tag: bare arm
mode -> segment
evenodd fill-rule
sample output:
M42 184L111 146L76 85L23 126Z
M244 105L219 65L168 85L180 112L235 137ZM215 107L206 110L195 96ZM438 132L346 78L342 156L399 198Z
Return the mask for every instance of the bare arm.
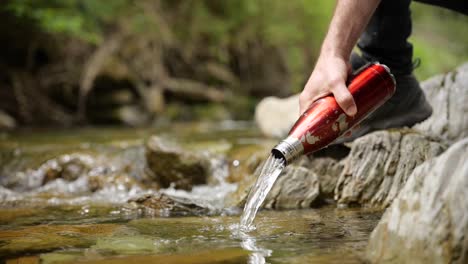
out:
M331 93L334 95L339 105L348 115L352 116L356 114L357 110L354 100L347 88L345 84L348 75L351 69L349 62L349 58L353 48L381 0L337 0L335 11L326 36L323 42L320 54L315 67L305 87L300 96L300 112L303 113L314 101Z

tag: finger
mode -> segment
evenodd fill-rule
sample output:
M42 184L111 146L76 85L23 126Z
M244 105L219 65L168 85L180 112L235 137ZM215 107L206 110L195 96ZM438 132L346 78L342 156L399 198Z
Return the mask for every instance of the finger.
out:
M357 112L357 108L355 104L354 100L351 94L347 88L344 84L345 83L340 83L338 84L337 84L331 88L333 94L338 104L348 116L354 116Z
M306 91L303 91L299 97L300 114L304 113L306 110L310 108L313 103L319 99L331 94L329 91L325 91L315 95L313 93L311 97L311 93L307 93Z
M299 99L299 114L301 114L305 112L308 108L310 106L311 100L308 95L307 96L304 92L300 94Z

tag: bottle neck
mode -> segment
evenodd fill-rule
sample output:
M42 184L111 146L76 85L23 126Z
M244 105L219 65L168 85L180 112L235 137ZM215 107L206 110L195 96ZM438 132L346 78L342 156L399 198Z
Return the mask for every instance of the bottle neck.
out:
M304 152L304 148L300 140L293 137L289 136L272 149L272 154L277 157L283 158L285 160L285 164L288 165L301 156Z

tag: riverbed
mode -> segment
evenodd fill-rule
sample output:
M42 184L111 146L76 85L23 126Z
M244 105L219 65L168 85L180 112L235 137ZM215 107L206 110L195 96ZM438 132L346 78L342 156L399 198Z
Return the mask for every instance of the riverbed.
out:
M200 197L200 192L212 198L207 200L216 209L207 214L189 215L154 215L129 205L127 201L142 194L151 194L158 191L141 181L145 166L143 143L151 134L179 142L187 149L201 151L208 150L213 153L224 153L240 146L273 145L275 141L261 136L250 122L224 122L216 124L178 124L145 129L99 128L89 128L62 130L32 130L0 134L0 258L9 263L127 263L131 262L150 263L362 263L364 250L371 232L380 218L381 212L357 208L339 209L334 205L330 205L303 210L273 211L261 210L255 221L256 230L249 233L238 232L240 208L224 208L219 202L226 193L235 190L236 183L223 183L216 186L204 186L184 193L185 197ZM68 174L57 177L51 172L60 162L74 160L82 162L70 167ZM88 164L91 168L86 177L66 178L82 168L82 163ZM166 192L178 193L174 189Z

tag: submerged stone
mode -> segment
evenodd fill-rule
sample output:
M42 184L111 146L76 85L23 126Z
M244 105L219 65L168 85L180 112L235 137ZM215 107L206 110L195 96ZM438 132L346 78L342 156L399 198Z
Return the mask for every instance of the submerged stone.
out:
M381 220L371 235L367 250L367 255L370 261L376 263L468 263L468 257L468 162L468 138L465 138L452 146L440 156L425 162L414 170L405 186Z
M96 244L91 247L91 249L96 250L100 252L124 254L124 255L131 254L139 254L156 253L160 251L160 246L157 241L153 238L148 237L144 236L136 236L127 235L123 236L111 236L97 239Z
M211 210L203 205L187 198L173 196L165 194L159 193L157 194L149 194L133 199L129 200L129 204L133 204L142 209L146 215L165 216L195 215L207 214Z
M111 263L115 264L140 263L153 263L176 264L196 264L213 263L211 264L247 263L249 254L248 251L237 248L228 248L224 249L206 250L183 254L177 254L166 255L168 254L160 255L152 255L118 256L111 256L78 260L79 263L88 264L104 264ZM64 263L76 263L76 261L72 261Z
M81 257L81 254L66 252L50 252L52 253L41 254L39 259L38 262L40 261L41 264L53 264L71 262L75 260L80 257Z
M202 155L186 151L175 145L172 145L161 138L154 136L147 141L146 148L146 159L148 168L149 176L164 188L171 186L178 189L190 190L193 185L208 183L208 178L210 174L210 163L208 158Z
M49 251L60 248L69 247L87 247L93 244L97 237L109 235L116 231L119 226L114 224L100 224L98 225L40 225L25 227L13 230L0 230L0 256L11 255L16 255L34 252Z

